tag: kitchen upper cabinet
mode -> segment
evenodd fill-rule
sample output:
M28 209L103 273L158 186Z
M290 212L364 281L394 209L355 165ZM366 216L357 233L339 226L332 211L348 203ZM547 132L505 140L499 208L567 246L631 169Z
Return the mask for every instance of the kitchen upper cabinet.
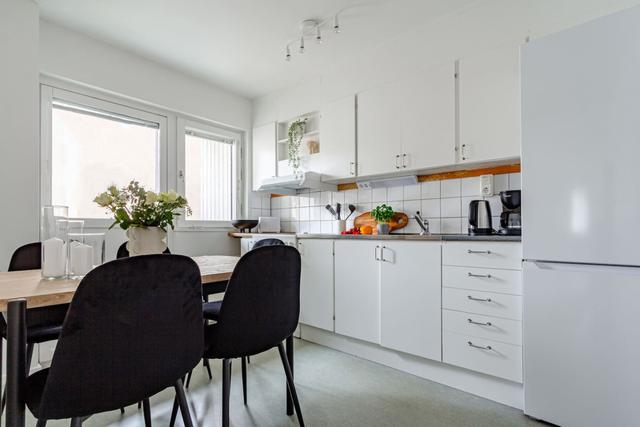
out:
M276 122L273 122L254 128L252 134L252 162L253 184L253 190L257 190L264 179L276 176Z
M444 66L411 74L399 81L374 88L359 94L357 119L358 127L358 175L369 175L393 172L401 170L416 170L447 165L455 163L455 65L451 63Z
M334 241L327 239L299 239L298 246L301 256L300 316L300 323L331 331L334 331L334 278L333 274L334 264L333 249Z
M403 80L399 85L400 101L397 108L400 113L398 131L401 137L401 163L402 169L413 170L455 164L455 107L455 63L449 64L420 73Z
M357 127L358 131L357 146L358 155L357 166L357 175L364 176L395 171L399 162L398 155L401 151L401 140L398 133L399 112L397 108L399 95L395 84L389 84L371 89L358 94L357 103Z
M381 241L380 300L380 344L385 347L426 358L441 361L441 242L404 242L400 241L388 242Z
M362 240L358 241L336 240L334 244L335 257L335 333L374 343L379 343L380 335L380 295L379 282L380 262L378 261L380 252L379 248L380 242Z
M323 174L325 179L335 179L355 177L356 147L356 115L355 94L329 103L322 108L320 115L320 125L321 139L319 153L309 157L308 169Z
M468 162L520 157L521 114L520 93L520 54L517 45L486 51L480 52L472 56L461 58L459 62L460 162Z

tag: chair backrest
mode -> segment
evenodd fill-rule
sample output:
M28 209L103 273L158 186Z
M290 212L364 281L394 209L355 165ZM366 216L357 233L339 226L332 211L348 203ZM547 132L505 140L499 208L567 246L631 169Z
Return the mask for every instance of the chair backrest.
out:
M41 242L36 242L24 245L15 250L12 256L9 264L8 271L18 271L40 269L41 267Z
M271 246L284 245L284 243L282 240L275 238L267 238L269 239L264 239L260 240L253 245L252 249L255 249L266 246Z
M177 255L147 255L112 261L94 269L83 278L73 298L55 351L42 398L40 412L43 418L55 419L85 416L130 405L173 385L200 361L203 351L202 287L199 268L191 258Z
M218 321L215 326L216 342L216 357L224 357L231 358L260 353L273 347L291 335L297 327L300 308L300 282L301 262L299 252L293 247L281 245L263 247L250 251L239 260L229 281L221 307Z
M124 242L118 248L116 257L117 259L126 258L130 256L129 252L126 246L128 242ZM171 254L171 253L168 247L163 253L164 254Z

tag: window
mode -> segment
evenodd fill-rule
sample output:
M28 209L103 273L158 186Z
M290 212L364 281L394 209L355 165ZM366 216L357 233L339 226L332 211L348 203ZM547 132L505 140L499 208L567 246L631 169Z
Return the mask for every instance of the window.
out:
M179 120L179 129L183 131L184 141L182 150L183 154L183 168L181 174L184 193L192 210L192 215L185 217L185 222L189 225L194 225L198 222L213 221L229 221L234 217L237 208L238 168L238 150L240 135L226 130L202 124Z
M42 202L69 206L69 216L79 218L107 218L105 211L93 202L94 197L110 185L123 186L133 179L139 181L146 189L161 191L161 141L165 118L148 113L64 91L43 86L43 92L49 92L48 115L50 122L48 144L48 170L43 181L47 198Z

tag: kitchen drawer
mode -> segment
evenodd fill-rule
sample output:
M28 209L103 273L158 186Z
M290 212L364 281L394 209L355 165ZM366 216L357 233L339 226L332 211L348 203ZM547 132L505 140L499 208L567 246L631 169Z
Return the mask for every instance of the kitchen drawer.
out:
M514 345L522 345L522 322L514 320L480 315L449 310L442 310L443 330L449 332L472 336L496 341Z
M522 297L518 296L488 292L450 288L443 288L442 292L442 302L443 308L448 309L465 312L510 319L522 321Z
M522 270L522 246L520 242L448 242L443 245L443 265L458 266L466 266L484 268L492 268Z
M472 267L462 267L444 266L442 273L442 282L443 286L448 287L503 293L518 295L522 295L522 272L516 270L494 269L483 269Z
M522 383L522 347L455 333L445 332L443 336L443 362L516 382Z

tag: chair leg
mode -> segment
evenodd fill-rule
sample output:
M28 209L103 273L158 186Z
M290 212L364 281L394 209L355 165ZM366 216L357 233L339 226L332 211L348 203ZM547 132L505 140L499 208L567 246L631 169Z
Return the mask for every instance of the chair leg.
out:
M223 373L222 384L223 391L222 414L222 427L229 427L229 409L231 374L232 363L231 359L223 359Z
M176 391L176 398L177 398L185 427L193 427L191 416L186 397L183 386L182 380L178 379L176 382L174 387Z
M150 407L150 403L148 398L147 398L143 400L143 409L144 415L145 427L152 427L151 416Z
M124 414L125 413L125 409L126 408L122 407L120 409L121 414Z
M39 419L38 420L36 426L37 427L46 427L47 420Z
M247 363L250 364L251 364L250 356L245 357L247 358Z
M302 427L304 427L304 423L301 410L298 399L296 391L292 373L285 350L283 343L278 344L278 349L280 356L285 372L287 378L288 390L291 397L293 401L299 424Z
M207 358L204 358L203 360L203 364L206 369L207 369L208 375L210 382L212 379L212 374L209 361Z
M81 417L76 417L71 419L70 427L81 427L83 422L83 418Z
M190 383L192 376L192 370L190 370L187 376L185 388L188 389L189 389Z
M32 343L27 345L27 349L26 370L26 376L28 376L29 375L30 367L33 355L34 349L34 344ZM7 385L5 383L5 385L0 405L0 416L3 413L6 406L6 389Z
M178 409L179 407L177 395L175 398L174 396L174 401L172 411L170 420L169 427L174 427L177 416Z
M243 391L244 405L247 405L247 362L246 357L242 357L241 359L242 371L242 379Z

